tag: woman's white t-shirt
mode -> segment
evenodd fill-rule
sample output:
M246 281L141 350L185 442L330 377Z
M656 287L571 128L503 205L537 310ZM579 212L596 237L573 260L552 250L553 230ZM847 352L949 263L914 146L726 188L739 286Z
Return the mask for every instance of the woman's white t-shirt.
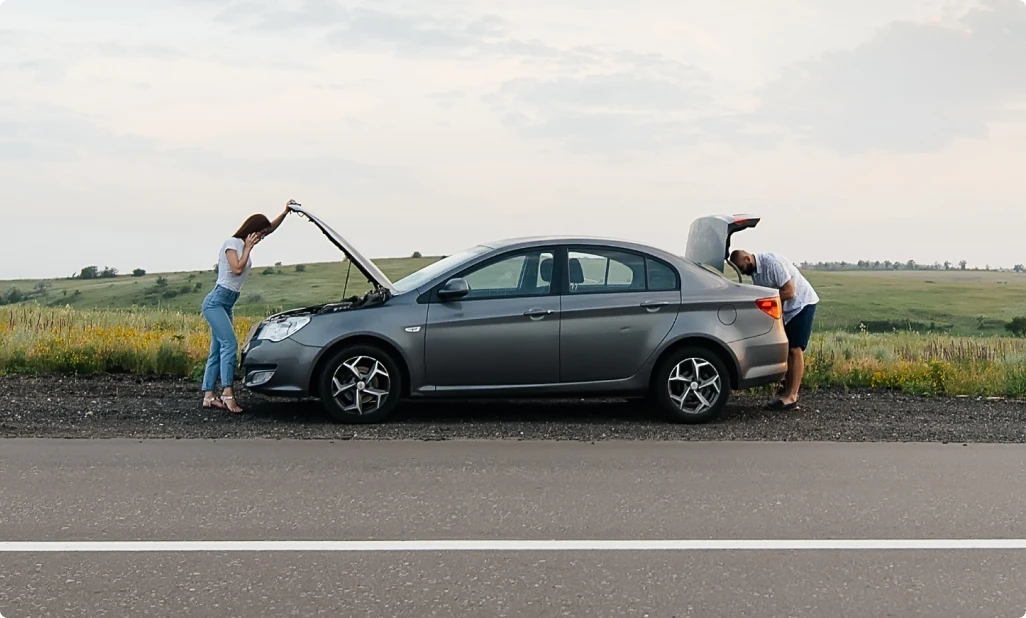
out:
M244 240L232 237L225 241L222 245L218 261L218 269L217 284L223 287L236 292L240 292L243 284L249 273L252 263L251 258L248 258L241 275L235 275L232 271L227 256L228 249L234 249L237 253L238 258L242 257L245 245Z

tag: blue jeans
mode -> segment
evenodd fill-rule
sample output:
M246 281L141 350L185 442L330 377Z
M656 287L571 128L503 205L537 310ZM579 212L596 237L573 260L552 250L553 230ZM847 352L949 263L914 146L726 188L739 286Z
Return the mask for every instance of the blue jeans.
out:
M206 297L202 304L202 314L210 325L212 338L211 346L203 378L202 387L204 391L210 391L214 389L218 374L220 375L222 388L233 386L238 350L238 343L233 324L233 308L240 294L221 286L216 286Z

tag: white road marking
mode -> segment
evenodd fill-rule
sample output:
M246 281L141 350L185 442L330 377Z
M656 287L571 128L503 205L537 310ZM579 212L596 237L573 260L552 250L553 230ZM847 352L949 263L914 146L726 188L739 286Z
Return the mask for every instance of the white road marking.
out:
M89 552L110 553L133 552L412 552L421 551L444 552L485 551L495 552L532 551L743 551L767 550L788 551L832 550L1026 550L1026 539L814 539L810 540L404 540L382 541L140 541L0 542L0 553L36 553Z

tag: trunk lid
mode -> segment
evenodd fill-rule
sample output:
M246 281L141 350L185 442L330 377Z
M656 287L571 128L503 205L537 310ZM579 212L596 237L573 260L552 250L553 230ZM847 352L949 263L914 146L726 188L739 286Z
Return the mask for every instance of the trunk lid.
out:
M393 294L395 290L392 283L384 273L370 260L364 256L349 242L310 211L297 204L290 207L292 211L305 217L321 230L324 235L337 247L341 250L344 254L358 269L376 289L383 289Z
M685 249L685 258L704 266L714 269L723 275L727 261L731 250L730 245L732 235L743 230L753 228L760 222L760 218L746 215L714 215L696 219L691 225Z

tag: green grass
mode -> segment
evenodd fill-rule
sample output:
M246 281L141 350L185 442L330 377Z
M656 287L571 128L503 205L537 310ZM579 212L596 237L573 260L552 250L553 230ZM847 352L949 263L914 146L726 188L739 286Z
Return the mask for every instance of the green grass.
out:
M95 279L91 280L63 279L47 280L51 287L45 297L35 297L30 303L59 307L70 306L77 309L103 309L152 308L198 313L203 298L213 287L216 276L212 269L206 271L148 274L142 277L124 275L111 279ZM294 264L279 267L254 265L236 307L236 314L246 316L264 316L280 310L337 300L342 296L350 263L331 263L305 264L305 272L297 272ZM433 262L438 258L397 258L374 261L388 277L394 281ZM352 266L346 296L359 295L370 289L360 270ZM0 295L5 295L12 287L30 293L39 282L35 280L0 281ZM155 287L160 276L167 280L167 285L159 290ZM274 274L263 274L269 268Z
M117 372L199 378L209 347L209 328L197 312L182 313L152 309L130 310L92 310L29 306L0 309L0 374L89 374ZM990 338L902 333L881 334L816 332L806 358L805 385L810 388L882 388L924 395L952 395L1026 397L1026 338ZM253 318L240 317L234 326L240 338L248 330Z
M969 271L827 272L807 271L806 275L822 297L817 314L817 330L858 332L863 324L870 331L914 330L964 336L1007 335L1003 325L1014 317L1026 315L1026 274ZM142 277L122 276L111 279L81 280L49 280L50 287L45 297L39 296L28 302L58 307L69 306L79 309L150 307L198 314L200 302L213 285L216 275L211 271L166 273L167 287L156 290L157 274ZM284 309L341 299L348 263L307 264L305 272L297 272L294 265L271 267L273 274L262 274L268 266L254 266L237 307L238 315L258 317ZM376 260L377 265L394 281L438 259L427 257ZM346 295L361 294L369 288L357 269L353 267ZM0 281L0 295L4 295L13 287L30 294L38 281Z
M991 272L934 272L920 271L876 272L813 272L805 273L821 297L821 303L817 310L817 329L822 330L837 330L858 331L860 323L913 322L923 331L941 332L956 335L1008 335L1004 325L1014 317L1026 315L1026 274Z

